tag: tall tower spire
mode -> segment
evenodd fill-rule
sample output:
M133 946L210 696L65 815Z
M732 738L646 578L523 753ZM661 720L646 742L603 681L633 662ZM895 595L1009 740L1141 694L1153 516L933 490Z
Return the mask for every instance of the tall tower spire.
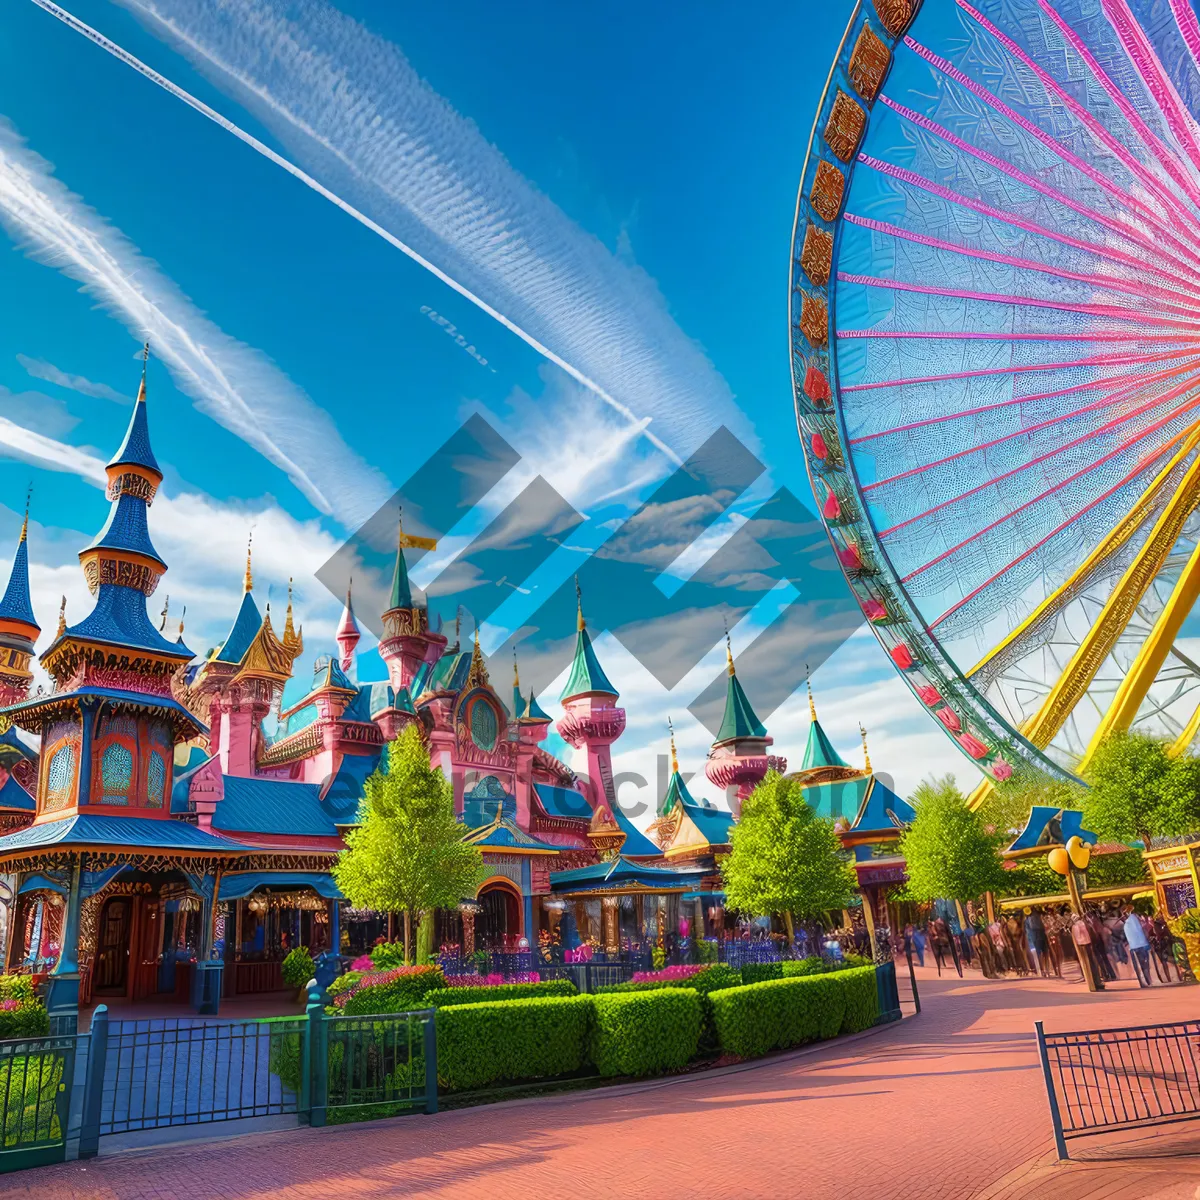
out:
M345 604L335 637L341 653L340 665L349 678L353 678L355 650L361 636L353 610L352 599L352 576L347 587Z
M668 716L667 721L669 733L670 759L672 775L677 773L679 769L673 725L670 717Z
M252 528L248 534L246 560L243 585L244 593L250 593L253 589L252 560Z
M864 756L865 774L872 774L872 769L867 742L867 734L865 729L860 721L859 728Z
M28 498L24 518L7 586L0 600L0 708L26 699L32 676L29 665L40 630L35 618L30 597L28 562Z
M107 659L105 679L111 679L114 670L121 672L124 691L158 691L180 664L193 658L189 648L168 638L150 622L146 603L167 568L150 539L147 514L164 476L152 451L148 422L147 379L148 343L143 349L143 367L136 400L124 440L106 466L107 494L112 506L104 528L79 556L88 586L96 601L90 614L74 626L65 628L43 655L43 664L60 686ZM112 667L113 647L126 666Z

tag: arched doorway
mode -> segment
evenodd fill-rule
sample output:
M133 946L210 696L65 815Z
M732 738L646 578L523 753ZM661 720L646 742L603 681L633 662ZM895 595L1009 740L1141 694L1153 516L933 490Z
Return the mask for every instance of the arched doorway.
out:
M133 896L112 896L105 901L98 923L96 956L92 990L95 995L123 996L127 991L134 903Z
M516 941L522 936L520 895L509 881L489 881L482 887L478 895L478 900L482 907L476 923L476 946L481 949L500 951L516 948Z

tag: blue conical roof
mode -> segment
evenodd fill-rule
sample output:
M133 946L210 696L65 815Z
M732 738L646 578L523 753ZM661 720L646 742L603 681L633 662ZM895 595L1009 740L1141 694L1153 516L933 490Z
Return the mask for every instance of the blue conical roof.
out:
M40 631L35 619L30 598L26 528L23 527L6 590L0 601L0 618L23 622Z
M240 663L262 625L261 615L254 601L251 590L244 592L239 610L232 627L223 644L214 657L217 661L234 664Z
M580 618L575 655L570 675L560 697L561 702L578 696L593 693L605 694L616 698L619 694L606 676L597 659L587 629Z
M149 436L147 410L145 395L145 380L143 376L133 414L123 442L117 452L109 462L108 466L134 465L142 467L155 473L161 478L162 474L152 450Z
M535 693L531 690L530 694L522 715L523 720L549 723L551 719L538 704Z
M86 550L101 548L130 551L143 555L165 565L155 549L149 536L147 507L144 500L128 492L124 492L113 502L107 522L101 531Z

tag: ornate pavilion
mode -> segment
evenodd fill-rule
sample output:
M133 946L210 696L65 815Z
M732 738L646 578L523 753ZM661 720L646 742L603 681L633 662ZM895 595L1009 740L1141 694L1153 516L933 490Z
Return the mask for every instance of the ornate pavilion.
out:
M742 801L769 770L787 770L739 682L730 652L725 715L705 765L706 777L729 796L730 812L692 798L671 744L671 776L653 825L643 833L622 813L615 794L610 748L626 727L618 693L597 659L580 602L575 649L556 730L587 764L580 776L545 747L552 722L516 675L506 695L492 683L478 640L464 648L431 627L426 606L410 586L404 550L426 544L400 531L380 652L388 672L385 682L356 682L357 623L349 594L336 634L337 654L317 657L309 686L285 705L283 697L305 645L289 599L279 631L269 605L258 607L249 552L240 604L223 642L197 663L180 623L174 638L149 620L146 603L167 568L150 539L149 511L163 476L150 445L145 370L126 437L107 466L110 513L105 527L78 555L94 602L90 613L72 625L61 610L54 637L39 658L54 686L29 696L38 626L29 598L27 520L0 608L0 866L14 880L15 906L5 945L6 968L49 972L51 1005L65 1012L98 999L173 999L212 1009L218 998L280 989L280 962L292 946L360 952L389 931L386 916L349 909L329 873L346 831L355 824L365 779L380 766L383 746L409 724L421 724L433 762L447 772L466 837L483 851L484 870L476 889L454 912L437 914L436 946L511 950L540 938L615 950L625 941L712 932L725 921L716 858L725 851ZM814 713L800 779L821 815L847 818L865 885L892 863L878 853L912 812L870 773L847 766L828 741Z

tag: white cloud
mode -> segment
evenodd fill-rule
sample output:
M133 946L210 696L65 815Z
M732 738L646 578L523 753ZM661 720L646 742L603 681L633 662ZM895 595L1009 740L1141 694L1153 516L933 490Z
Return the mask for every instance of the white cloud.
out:
M0 415L0 455L16 459L49 470L73 473L98 486L105 486L104 461L89 453L26 428Z
M54 177L50 165L27 148L10 124L0 120L0 221L31 255L75 278L141 340L150 340L155 356L167 364L177 386L203 410L281 469L318 509L335 515L344 525L355 526L378 508L391 493L386 480L346 447L332 419L263 355L229 336L196 309L186 296L122 235Z
M15 358L30 376L95 398L107 399L122 404L132 404L134 395L125 395L106 384L92 381L83 376L66 372L46 361L32 358L20 353Z
M471 121L464 118L424 82L398 48L322 2L303 0L284 11L261 0L233 0L216 6L203 0L122 0L154 33L167 38L271 127L291 152L318 179L394 237L403 239L455 280L574 367L635 422L651 417L653 434L684 456L724 421L747 441L754 437L725 382L698 346L677 327L651 277L582 230L519 174Z

